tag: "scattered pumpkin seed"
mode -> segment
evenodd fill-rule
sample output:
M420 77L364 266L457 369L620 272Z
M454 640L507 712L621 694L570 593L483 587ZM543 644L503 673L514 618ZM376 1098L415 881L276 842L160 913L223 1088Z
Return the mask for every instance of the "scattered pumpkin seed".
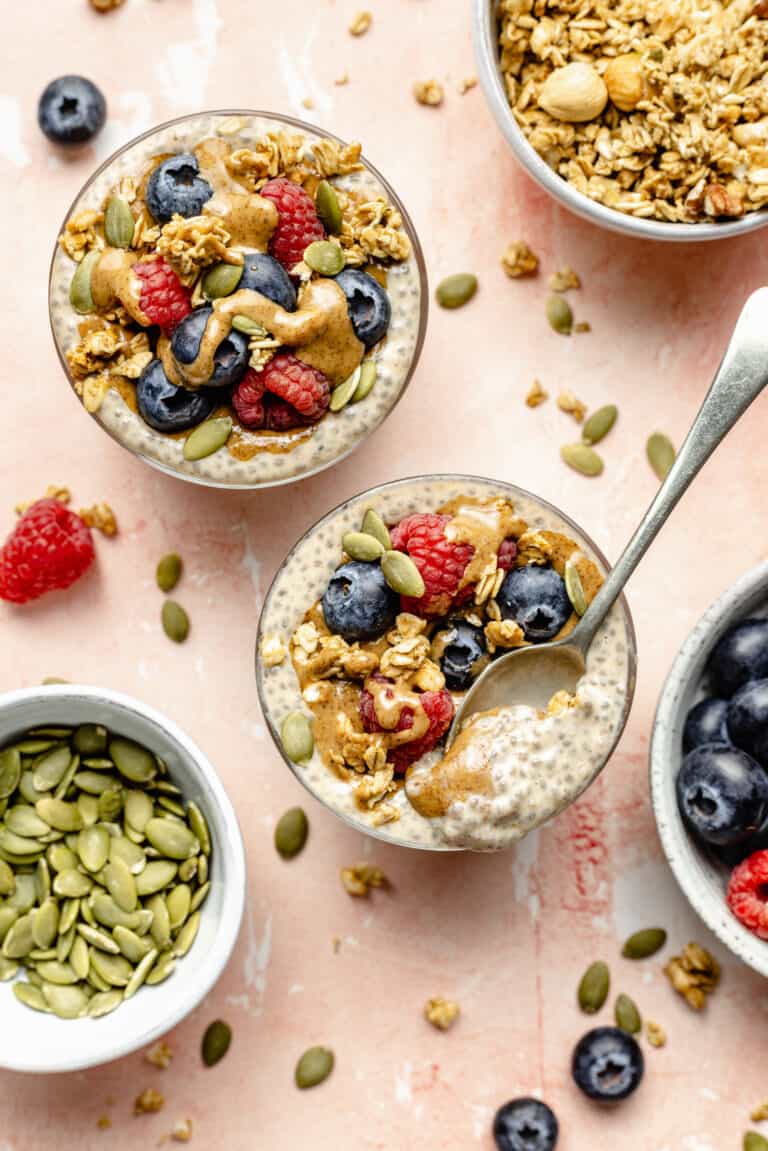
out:
M754 1131L749 1131L744 1134L743 1143L743 1151L768 1151L768 1140L760 1134Z
M626 941L622 949L622 956L636 960L648 958L654 955L665 945L667 937L666 930L659 928L646 928L633 933Z
M222 262L209 268L202 278L202 294L208 300L213 300L231 295L237 288L243 273L243 265Z
M567 593L572 606L577 615L583 616L588 606L585 593L576 563L570 557L566 562L564 572L564 580Z
M593 448L586 444L579 442L562 446L560 450L561 457L566 464L574 470L585 476L593 477L601 474L604 469L603 460Z
M232 1037L231 1029L227 1023L221 1020L215 1020L209 1025L204 1034L201 1047L202 1061L207 1067L211 1067L218 1063L226 1054L230 1046Z
M232 319L232 325L233 329L251 337L262 338L268 335L267 329L256 321L245 315L241 314L235 314Z
M301 852L305 845L308 836L309 826L307 817L303 809L299 807L295 807L286 811L279 820L275 828L274 839L276 850L285 859L292 859Z
M179 581L182 572L183 562L180 556L176 553L167 553L158 562L156 570L156 582L161 591L168 593L173 590Z
M183 451L184 459L188 461L197 461L213 454L225 445L232 430L232 420L230 416L208 419L194 428L184 442Z
M91 292L91 278L92 270L102 254L101 250L93 249L86 254L77 266L70 285L70 302L75 310L82 315L94 311L94 304Z
M281 727L281 740L284 752L292 762L301 763L308 761L312 756L314 749L314 738L310 720L301 712L295 711L286 716Z
M380 558L384 553L385 549L381 542L373 536L361 531L351 531L344 534L342 538L342 547L351 559L363 562L372 562Z
M182 643L187 639L190 628L190 622L186 611L180 604L173 600L166 600L163 604L161 614L162 627L165 635L175 643Z
M573 328L573 313L570 305L564 295L555 293L548 296L545 306L546 316L551 328L559 334L570 335Z
M328 240L320 240L312 243L305 249L303 256L304 263L312 270L323 276L334 277L343 270L345 263L345 255L339 244Z
M356 391L360 381L361 375L361 367L359 364L354 372L345 380L334 388L331 394L329 404L329 410L335 413L340 411L349 403Z
M610 431L616 422L618 411L616 405L608 404L598 409L588 417L582 428L582 441L588 445L593 445L601 441Z
M120 196L112 196L109 201L106 208L104 218L104 233L108 244L113 247L127 249L131 247L135 226L135 221L129 203Z
M319 217L329 234L339 234L342 227L343 217L337 194L333 186L326 180L322 180L318 185L315 195L315 206Z
M41 990L29 982L17 981L12 985L12 990L16 998L24 1005L38 1011L46 1013L50 1010Z
M463 306L469 302L477 292L478 284L477 278L474 274L466 273L457 273L444 278L438 285L436 289L436 298L439 305L444 308L455 309Z
M676 458L676 451L669 437L662 433L657 432L652 434L648 439L646 446L646 452L649 463L659 480L663 481L671 470Z
M423 577L412 559L406 553L394 550L389 550L384 553L381 560L381 568L386 582L391 589L401 595L418 598L424 595L425 589Z
M330 1049L320 1046L307 1049L297 1062L294 1075L296 1086L302 1089L312 1088L320 1084L330 1076L334 1066L334 1054Z
M618 1027L629 1034L639 1034L642 1029L642 1020L636 1004L628 995L622 993L617 997L615 1005L615 1019Z
M88 724L82 724L75 730L72 741L75 749L78 753L84 756L100 755L106 751L108 744L108 733L106 728L100 725Z
M377 369L375 361L371 360L365 360L360 366L360 377L356 388L351 398L351 403L358 403L365 399L371 392L376 382L377 376Z
M610 987L610 973L606 964L600 960L589 966L581 979L578 989L578 1001L582 1011L589 1014L593 1014L599 1011L606 1001Z
M379 540L385 550L391 550L391 537L388 529L382 517L372 508L368 508L365 513L363 518L361 530L365 533Z

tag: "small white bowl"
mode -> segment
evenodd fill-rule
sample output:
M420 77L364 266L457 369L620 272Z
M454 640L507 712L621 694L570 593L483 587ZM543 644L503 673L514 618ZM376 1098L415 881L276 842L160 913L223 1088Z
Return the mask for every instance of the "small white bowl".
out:
M768 977L768 943L747 930L728 909L725 899L729 870L701 847L684 827L677 805L675 781L682 758L682 734L686 716L691 706L706 694L703 688L705 667L713 647L724 633L741 619L768 614L768 565L766 561L747 572L710 606L680 649L663 687L655 719L650 752L650 775L652 803L663 850L683 893L703 921L734 954L760 974Z
M18 1071L41 1073L70 1072L114 1060L150 1043L179 1023L210 992L224 970L238 936L245 900L245 863L243 842L234 811L213 767L197 746L172 722L152 708L128 696L101 688L77 685L57 685L15 691L0 695L0 747L25 730L42 725L97 723L147 746L167 762L170 778L181 788L184 798L196 801L207 819L211 835L211 889L203 907L198 935L189 953L179 961L170 979L155 987L144 987L114 1012L98 1019L65 1020L31 1010L17 1001L9 983L0 984L0 1067Z

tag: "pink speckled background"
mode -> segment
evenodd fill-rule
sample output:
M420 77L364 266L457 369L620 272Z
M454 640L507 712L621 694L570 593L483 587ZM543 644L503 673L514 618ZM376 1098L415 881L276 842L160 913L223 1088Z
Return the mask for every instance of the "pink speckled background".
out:
M490 1120L497 1105L518 1093L542 1093L562 1119L561 1151L620 1146L631 1151L726 1151L739 1146L750 1108L767 1093L763 1065L768 999L764 982L727 958L688 909L661 857L648 800L646 753L656 697L675 651L701 612L732 579L764 556L766 403L760 401L705 470L636 576L629 596L639 634L640 684L625 739L602 779L576 807L518 849L496 857L433 857L381 847L342 826L301 791L271 746L258 710L252 668L255 627L263 592L287 548L329 505L370 484L427 470L473 471L531 487L578 519L613 558L655 492L643 449L647 433L661 428L679 442L709 381L743 298L764 280L768 257L759 235L718 246L664 247L607 236L559 211L515 166L477 90L458 96L458 82L473 72L469 0L371 0L374 28L360 41L346 33L358 0L127 0L122 10L99 18L83 0L13 5L13 43L0 75L3 391L2 528L10 528L15 501L38 496L51 481L71 486L79 505L106 498L118 512L122 532L115 541L98 540L99 568L70 593L21 610L0 607L0 688L34 684L47 674L100 683L144 697L182 724L213 758L237 806L248 848L250 894L242 938L226 976L207 1002L169 1037L176 1054L171 1070L157 1071L136 1055L96 1071L49 1079L0 1074L0 1151L152 1147L179 1118L192 1117L195 1146L249 1149L491 1151ZM121 450L87 419L63 380L47 328L47 267L59 220L98 158L151 123L201 108L240 105L304 115L348 138L362 138L369 158L393 181L414 215L433 282L456 270L475 270L482 284L476 300L459 314L433 310L424 356L405 401L364 450L331 472L283 491L244 496L196 489L156 473ZM669 1046L649 1053L644 1087L619 1111L598 1113L578 1096L567 1073L571 1046L586 1026L574 1006L574 988L585 962L600 955L612 961L616 983L669 1030ZM112 117L95 153L58 161L35 126L36 97L53 74L84 71L105 87ZM675 946L695 937L725 959L724 985L701 1018L674 997L654 960L637 967L617 958L628 930L651 923L665 924ZM606 475L590 482L564 470L556 450L576 429L552 404L532 413L521 401L534 375L552 392L569 386L592 407L615 400L622 416L605 447ZM509 282L498 265L504 244L524 236L540 254L545 273L566 262L579 269L585 288L571 300L594 332L567 341L549 331L542 313L547 280ZM194 631L182 649L162 636L153 565L169 547L183 552L188 573L177 594L190 611ZM272 827L284 808L299 801L309 810L312 840L299 860L285 865L272 848ZM291 1084L297 1054L316 1042L336 1049L337 1071L322 1088L302 1095ZM339 886L339 868L362 857L384 866L395 890L355 902ZM231 1021L235 1041L226 1062L205 1071L197 1055L203 1027L217 1015ZM436 993L459 999L463 1018L449 1034L438 1034L420 1018L423 1001ZM434 75L446 83L446 103L436 111L415 105L410 84ZM168 1097L160 1115L132 1117L132 1098L150 1084ZM112 1116L111 1131L96 1129L100 1114ZM332 84L346 70L349 86Z

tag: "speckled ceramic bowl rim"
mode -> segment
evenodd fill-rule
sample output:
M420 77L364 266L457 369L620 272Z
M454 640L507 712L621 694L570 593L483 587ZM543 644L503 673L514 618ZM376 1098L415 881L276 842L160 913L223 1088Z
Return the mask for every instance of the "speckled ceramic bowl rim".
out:
M272 595L286 566L306 539L351 504L374 498L377 494L411 484L439 482L487 485L499 491L533 501L559 518L583 539L606 572L611 569L607 559L588 534L573 519L550 502L515 484L480 476L457 473L431 473L406 477L380 484L347 497L309 527L289 551L277 570L266 594L260 615L255 648L255 671L260 707L275 745L284 762L304 788L331 813L353 829L396 848L445 853L461 852L467 849L420 843L397 842L374 827L367 826L338 810L317 794L308 784L300 766L291 761L283 750L279 729L266 706L259 658L263 624ZM634 625L626 598L622 595L618 601L622 608L627 639L628 675L626 700L615 737L597 773L579 794L591 785L610 759L623 733L631 709L636 682L637 651Z
M495 15L495 0L474 0L473 27L476 59L481 83L487 102L503 135L518 160L536 182L565 207L577 215L609 230L637 238L677 242L692 242L721 240L755 231L768 224L768 210L761 209L730 222L675 223L634 217L601 204L579 191L556 173L530 144L512 114L500 68Z
M655 718L650 749L650 780L652 804L663 849L676 880L693 909L718 938L741 960L763 976L768 976L768 944L746 929L728 910L722 891L713 892L711 878L715 869L685 829L678 811L674 783L681 756L682 732L686 714L701 680L708 657L715 644L728 628L768 600L768 561L764 561L744 574L707 609L678 652L663 686Z
M392 404L372 427L341 454L324 463L299 474L273 480L251 483L224 482L180 471L125 444L119 436L99 423L99 427L126 451L158 470L177 479L205 487L235 491L253 491L286 486L314 476L344 460L381 427L405 395L417 367L426 335L429 305L429 287L425 260L419 239L411 217L391 185L363 154L362 159L366 169L381 185L402 217L404 226L412 245L412 258L415 262L420 282L420 301L419 324L412 358L403 383ZM345 146L348 142L314 124L280 113L238 108L204 110L178 117L157 125L133 138L112 153L93 173L80 189L67 210L57 233L58 237L83 196L91 186L117 158L136 145L156 134L201 117L251 117L275 121L309 134L328 139ZM52 315L52 296L57 240L50 261L48 290L49 322L58 357L73 394L82 409L82 403L74 392L73 383L64 350L59 344Z
M168 739L180 749L191 777L196 777L205 796L207 814L216 809L216 822L224 833L218 846L218 865L221 870L223 895L214 944L208 955L204 978L191 981L184 1001L175 1011L164 1011L164 996L156 996L155 1004L158 1009L152 1023L140 1032L135 1029L121 1041L96 1054L92 1043L87 1053L78 1050L74 1031L71 1057L65 1063L55 1062L43 1049L34 1065L20 1062L0 1048L0 1067L31 1073L53 1073L80 1070L112 1061L150 1044L173 1028L202 1002L218 981L228 963L238 937L245 906L246 882L245 852L240 828L231 802L211 762L178 725L156 709L126 694L101 687L77 684L62 684L16 690L0 694L0 745L24 727L14 721L14 716L29 704L65 703L71 701L106 708L115 716L114 728L120 730L120 715L137 716L144 722L161 730ZM11 993L8 984L0 986L2 993ZM94 1024L94 1040L97 1035L98 1019Z

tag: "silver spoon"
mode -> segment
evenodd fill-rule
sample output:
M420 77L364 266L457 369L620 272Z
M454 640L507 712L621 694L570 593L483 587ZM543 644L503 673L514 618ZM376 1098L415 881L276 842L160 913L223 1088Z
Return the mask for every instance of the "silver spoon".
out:
M574 631L562 640L512 650L489 665L467 693L453 721L447 741L449 747L470 715L502 706L524 704L543 709L558 690L574 691L585 670L587 653L603 621L663 524L707 459L768 382L768 288L761 288L749 297L741 313L719 369L674 464L637 529Z

